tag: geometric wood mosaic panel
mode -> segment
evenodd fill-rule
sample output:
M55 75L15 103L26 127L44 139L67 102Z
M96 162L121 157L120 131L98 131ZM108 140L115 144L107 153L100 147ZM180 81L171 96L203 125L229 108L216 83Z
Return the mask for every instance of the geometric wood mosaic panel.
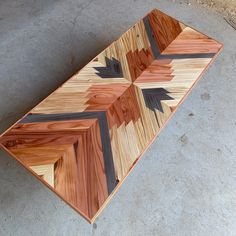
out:
M115 192L121 185L127 175L152 141L208 66L219 52L222 47L220 43L178 21L156 9L154 9L91 61L87 65L34 108L14 125L1 135L0 140L1 146L45 184L90 222L93 222Z

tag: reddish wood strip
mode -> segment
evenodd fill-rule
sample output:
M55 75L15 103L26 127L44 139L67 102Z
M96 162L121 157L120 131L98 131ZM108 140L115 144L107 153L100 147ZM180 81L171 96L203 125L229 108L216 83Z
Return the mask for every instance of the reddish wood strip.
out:
M153 139L164 126L170 117L183 100L222 47L220 43L186 26L169 16L155 9L143 19L138 22L53 93L33 109L18 123L14 125L0 137L0 145L36 175L84 217L91 222L96 218L113 194L120 186L141 155Z
M176 39L171 42L163 51L162 54L168 55L169 54L186 54L205 53L214 53L218 52L221 47L221 45L214 40L200 33L195 30L188 27L186 27L176 38Z
M173 78L172 71L173 73L173 69L171 67L171 61L173 60L168 59L166 60L154 60L151 65L149 65L135 81L135 84L142 83L160 82L165 81L169 81Z
M153 55L150 48L146 49L143 49L139 51L137 50L136 50L133 52L129 51L126 56L128 61L129 69L131 75L132 81L135 81L138 76L149 66L154 59Z
M157 44L160 51L160 52L164 51L167 46L180 34L182 30L180 25L178 21L156 9L154 10L148 14L148 18Z

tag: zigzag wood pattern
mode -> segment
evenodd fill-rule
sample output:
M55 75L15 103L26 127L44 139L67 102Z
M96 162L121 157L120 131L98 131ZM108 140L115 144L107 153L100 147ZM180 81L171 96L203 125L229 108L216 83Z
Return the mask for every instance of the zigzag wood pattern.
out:
M1 146L42 180L48 186L90 222L94 220L123 181L146 148L154 138L209 64L220 50L222 45L216 41L189 27L156 9L154 9L119 38L97 56L75 75L33 109L23 118L2 135L0 139Z

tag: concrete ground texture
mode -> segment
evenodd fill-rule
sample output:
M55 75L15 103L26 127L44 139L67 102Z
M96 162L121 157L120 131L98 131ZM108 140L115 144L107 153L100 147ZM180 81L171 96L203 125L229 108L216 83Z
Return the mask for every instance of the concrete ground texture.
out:
M0 151L0 236L21 235L25 236L32 235L97 235L110 236L114 235L201 236L236 236L236 111L235 107L236 95L236 31L223 17L220 13L200 5L186 1L136 0L113 1L109 0L53 0L1 0L0 5L0 130L2 132L60 85L121 34L153 8L157 8L223 43L225 48L182 105L168 124L148 150L115 196L93 225L89 224L79 215L9 156L4 151Z

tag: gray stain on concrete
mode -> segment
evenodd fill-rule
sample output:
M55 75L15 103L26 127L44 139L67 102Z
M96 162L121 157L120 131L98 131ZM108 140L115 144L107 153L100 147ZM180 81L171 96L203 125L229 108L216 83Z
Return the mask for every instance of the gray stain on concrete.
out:
M210 100L210 94L208 93L202 93L201 96L201 100L206 101Z
M186 134L183 134L179 139L182 144L183 145L187 145L188 143L188 138Z

